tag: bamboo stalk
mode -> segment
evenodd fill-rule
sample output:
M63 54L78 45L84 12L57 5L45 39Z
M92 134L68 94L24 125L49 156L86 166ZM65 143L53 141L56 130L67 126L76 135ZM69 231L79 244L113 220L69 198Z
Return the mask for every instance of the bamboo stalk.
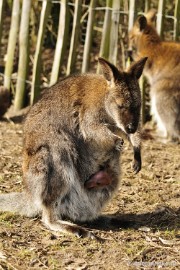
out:
M73 24L72 34L71 39L69 55L68 60L66 75L68 75L73 72L74 72L75 67L76 55L77 54L76 52L78 44L79 33L80 27L80 23L82 7L82 0L76 0L75 5L74 17Z
M145 13L149 11L150 7L150 0L145 0L145 10L144 8Z
M118 49L118 34L119 26L120 8L120 1L118 0L113 0L112 11L111 25L110 42L109 59L112 63L116 65Z
M19 28L20 16L20 0L15 0L13 1L12 14L11 24L8 42L7 54L7 58L5 68L4 87L10 90L11 84L11 77L13 70L13 66L14 56L16 45Z
M129 3L129 9L128 24L128 32L133 28L134 22L136 18L137 14L137 1L134 0L130 0ZM125 64L124 65L127 69L130 65L130 61L132 61L128 58Z
M109 55L109 51L110 33L111 20L111 16L112 10L111 12L112 4L112 0L106 0L106 8L103 27L102 34L102 36L100 50L99 54L100 56L105 58L108 59ZM97 74L98 72L99 74L99 69L100 65L98 64Z
M82 70L83 73L88 71L89 70L90 54L90 53L92 42L93 29L94 17L96 2L98 1L94 0L91 0L89 10L88 20L86 32L86 37L85 41L83 57Z
M137 12L137 1L135 0L130 0L129 3L129 19L128 26L128 30L129 32L132 28L134 24L135 18L136 20Z
M130 0L129 5L129 15L128 30L130 31L132 28L137 15L137 1L133 0ZM145 80L144 76L141 76L139 84L140 84L141 93L142 105L141 109L142 121L143 125L145 122L145 102L146 104L145 95ZM148 7L149 1L150 0L146 0L145 3L145 10L148 11L149 5ZM130 65L130 61L129 58L126 64L126 68L127 67Z
M19 110L19 109L23 108L25 99L25 87L27 72L28 65L29 51L29 21L31 4L31 0L23 0L22 9L21 21L20 25L19 46L20 51L19 56L18 74L17 77L16 91L14 105L15 110Z
M123 69L126 69L128 61L127 60L127 54L126 49L127 51L128 44L125 43L127 42L124 42L123 34L124 30L123 31L124 25L127 25L128 27L129 16L129 1L124 0L123 2L123 6L122 10L123 14L122 19L120 17L119 34L120 38L119 43L120 47L120 51L122 66ZM128 36L128 32L127 30L127 34ZM127 14L128 16L126 16Z
M179 28L180 12L180 1L178 0L175 1L175 5L174 18L175 16L174 20L175 18L174 23L174 40L177 41L179 40L179 34L180 28Z
M0 0L0 43L1 45L1 40L3 25L3 16L4 12L5 0Z
M60 68L63 58L65 49L66 49L68 33L69 21L69 15L68 0L62 0L61 3L61 7L59 21L58 34L55 52L54 59L51 76L50 81L50 85L52 85L56 83L59 77L59 72Z
M41 71L41 55L42 47L44 39L44 36L46 28L46 24L50 13L51 7L51 2L47 1L43 1L42 6L40 21L39 29L38 34L36 49L34 59L33 70L32 81L31 94L31 98L30 103L33 104L36 100L39 95L40 89Z
M165 6L165 0L159 0L158 9L157 18L157 22L156 27L157 31L161 38L162 36L163 38L163 22L164 18Z

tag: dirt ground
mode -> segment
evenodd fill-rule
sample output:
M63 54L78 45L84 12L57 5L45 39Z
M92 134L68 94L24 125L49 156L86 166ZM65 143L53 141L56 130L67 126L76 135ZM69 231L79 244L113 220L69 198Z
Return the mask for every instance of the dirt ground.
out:
M30 219L9 213L0 213L0 269L9 270L41 269L90 270L105 270L146 269L180 269L180 145L169 143L167 144L161 143L154 139L145 139L143 143L142 155L143 159L143 167L140 173L135 176L131 170L132 152L130 145L126 142L122 156L122 180L120 189L114 198L107 206L104 210L104 214L111 215L115 218L113 225L105 224L105 222L91 225L90 229L98 236L105 240L99 241L88 239L79 239L74 236L51 232L44 227L39 219ZM21 163L22 159L22 139L23 131L21 122L17 122L15 118L8 120L4 118L0 123L0 192L21 191L23 186L22 181ZM130 225L123 229L119 224L119 220L131 220Z

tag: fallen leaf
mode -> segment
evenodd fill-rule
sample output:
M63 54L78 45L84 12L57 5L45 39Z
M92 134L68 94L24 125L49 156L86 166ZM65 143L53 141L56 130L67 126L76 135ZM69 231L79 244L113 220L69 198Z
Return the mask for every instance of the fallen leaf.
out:
M148 232L151 230L149 227L144 226L142 227L141 227L138 229L139 231Z
M159 238L160 242L165 245L171 246L175 244L175 242L171 240L166 240L160 237Z

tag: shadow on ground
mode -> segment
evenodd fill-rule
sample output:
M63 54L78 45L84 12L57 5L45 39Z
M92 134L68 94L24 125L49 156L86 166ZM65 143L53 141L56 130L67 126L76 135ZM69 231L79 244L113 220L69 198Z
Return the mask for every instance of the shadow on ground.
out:
M86 227L93 229L103 230L106 231L110 230L115 231L121 229L119 228L128 229L132 228L135 229L139 229L143 227L144 227L144 230L149 229L156 231L157 229L162 231L165 230L170 229L168 230L180 229L180 208L176 209L172 209L172 208L165 206L167 207L162 207L153 211L154 212L150 212L139 214L123 214L117 213L113 215L105 216L101 216L96 220L95 221L90 223L86 223Z

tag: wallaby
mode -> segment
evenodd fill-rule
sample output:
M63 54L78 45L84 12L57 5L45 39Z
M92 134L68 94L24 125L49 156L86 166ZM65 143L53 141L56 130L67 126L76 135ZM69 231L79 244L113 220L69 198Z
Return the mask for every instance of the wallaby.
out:
M161 135L173 141L180 141L180 44L175 42L170 42L162 41L153 24L156 14L154 10L150 10L147 14L139 16L129 34L129 42L130 50L133 49L134 53L133 57L137 60L147 55L148 59L144 72L150 84L151 112L157 124L158 129L161 131Z
M123 130L129 137L134 149L134 169L137 173L141 168L140 142L139 125L141 102L141 98L138 80L142 73L147 57L134 63L126 72L120 71L113 65L104 59L98 58L104 75L87 74L75 75L63 79L46 91L41 98L29 111L24 126L23 174L25 191L21 193L0 194L0 211L13 211L31 217L42 214L42 221L51 230L73 233L81 237L93 237L92 233L80 226L64 220L68 219L74 222L92 221L97 218L102 208L109 200L118 188L120 181L120 156L122 145L122 139L111 130Z

